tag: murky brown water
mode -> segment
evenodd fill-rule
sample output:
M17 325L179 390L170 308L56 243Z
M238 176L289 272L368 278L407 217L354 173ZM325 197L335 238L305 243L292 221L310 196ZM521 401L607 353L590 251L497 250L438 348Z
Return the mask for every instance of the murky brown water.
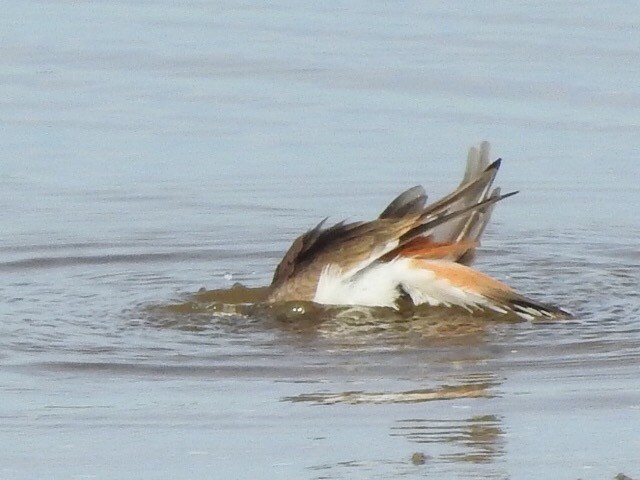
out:
M640 239L637 137L640 129L636 26L623 7L604 16L599 5L443 5L358 5L341 12L321 6L187 3L171 5L162 2L26 2L2 8L0 57L2 148L0 156L0 477L4 479L159 478L613 478L619 471L640 478ZM401 189L422 182L434 198L458 183L467 147L487 137L504 160L500 184L522 192L498 206L476 266L534 297L569 308L576 318L551 322L524 322L439 309L406 314L374 309L324 309L303 303L272 309L255 302L290 240L328 214L334 220L373 217Z

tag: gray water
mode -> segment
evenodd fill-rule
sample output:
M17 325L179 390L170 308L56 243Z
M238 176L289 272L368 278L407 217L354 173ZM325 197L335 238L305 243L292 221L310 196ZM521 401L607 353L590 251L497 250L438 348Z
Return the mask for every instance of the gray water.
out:
M0 158L0 477L4 479L339 478L613 478L619 471L640 478L640 253L639 188L640 78L638 12L635 2L551 2L516 5L512 2L362 2L311 5L295 2L44 1L0 2L0 118L2 145ZM498 182L521 193L498 206L478 258L478 268L541 300L562 305L576 314L570 321L516 323L445 312L409 319L357 310L325 314L319 319L227 307L198 289L224 290L239 282L250 288L268 285L275 265L294 237L328 214L332 220L371 218L400 190L421 182L434 199L459 183L467 147L487 138L504 161ZM411 461L415 453L425 454L424 463Z

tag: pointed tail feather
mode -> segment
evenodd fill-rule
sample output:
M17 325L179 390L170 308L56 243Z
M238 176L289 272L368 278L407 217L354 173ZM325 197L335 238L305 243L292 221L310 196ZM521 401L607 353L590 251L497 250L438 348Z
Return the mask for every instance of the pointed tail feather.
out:
M436 202L426 206L425 211L432 213L440 213L451 209L472 203L476 203L482 198L484 193L492 185L494 181L501 163L501 159L498 159L490 165L475 179L460 186L454 191Z
M523 318L528 320L532 320L536 318L559 319L565 319L574 317L571 313L561 308L556 306L535 301L518 294L517 298L510 299L509 306L514 313Z
M464 241L462 240L478 242L480 239L489 221L495 205L495 202L486 207L475 212L469 218L468 222L458 236L457 241ZM501 192L501 188L495 188L489 198L495 198L500 196Z
M477 210L470 215L464 226L460 231L455 240L458 243L464 242L473 244L474 246L462 254L456 261L465 265L471 265L475 258L476 247L480 244L480 240L491 218L495 203L493 203L482 209ZM500 196L500 188L495 188L491 194L490 198L496 197Z
M435 203L426 207L430 210L437 211L457 210L462 207L481 202L492 195L491 189L501 164L501 158L489 164L490 150L490 145L487 141L481 143L480 148L472 147L469 151L466 167L462 182L456 190ZM481 235L473 235L475 225L481 221L486 227L492 210L488 208L483 212L472 213L467 216L443 226L434 232L433 239L440 242L469 241L478 241ZM480 233L484 230L482 226Z
M468 154L466 167L462 182L459 184L461 186L471 181L481 175L482 172L489 166L490 152L490 142L484 141L480 144L480 148L474 147L476 146L470 148Z
M416 237L420 236L433 235L436 228L469 213L492 205L500 201L518 193L518 190L504 194L493 196L479 202L454 211L440 212L435 214L428 208L419 218L416 226L412 228L400 237L400 244L405 243Z

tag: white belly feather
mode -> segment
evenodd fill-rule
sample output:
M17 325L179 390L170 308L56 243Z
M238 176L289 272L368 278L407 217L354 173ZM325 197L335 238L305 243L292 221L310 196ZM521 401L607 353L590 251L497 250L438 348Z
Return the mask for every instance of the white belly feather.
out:
M413 267L411 259L401 257L389 262L374 264L360 272L358 268L346 272L335 265L328 265L321 274L314 298L315 302L323 304L395 307L395 303L403 290L411 297L414 304L443 305L447 306L456 305L466 308L481 307L494 307L487 299L476 293L453 285L446 279L438 278L434 272L428 269Z
M314 301L321 304L342 305L380 306L393 307L399 294L397 276L394 265L396 261L371 266L363 272L357 273L350 271L344 272L338 265L329 265L324 268L320 277L316 291Z

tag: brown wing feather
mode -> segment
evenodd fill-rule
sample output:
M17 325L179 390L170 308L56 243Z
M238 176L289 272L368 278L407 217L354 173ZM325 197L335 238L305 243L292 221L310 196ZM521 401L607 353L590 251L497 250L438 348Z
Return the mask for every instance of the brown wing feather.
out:
M277 268L271 286L276 287L297 276L310 270L319 272L324 265L338 261L347 268L358 263L379 245L392 240L411 228L416 220L416 216L397 219L380 219L369 222L364 222L345 224L341 222L323 230L317 230L322 224L297 238L292 245Z
M415 186L405 191L396 197L380 215L379 219L392 218L399 218L413 214L419 214L423 212L425 204L427 200L427 196L423 187L421 186Z
M280 284L287 279L292 277L301 258L305 256L311 246L315 244L322 231L322 227L328 218L325 218L312 229L297 237L283 257L281 261L276 267L272 281L272 286Z

